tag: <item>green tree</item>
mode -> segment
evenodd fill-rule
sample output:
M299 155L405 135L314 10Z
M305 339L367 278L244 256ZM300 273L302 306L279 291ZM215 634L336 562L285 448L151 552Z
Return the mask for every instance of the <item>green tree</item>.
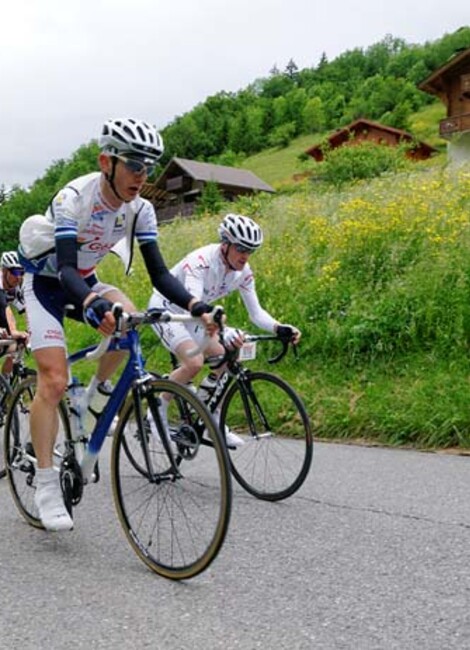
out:
M205 185L197 202L196 209L196 214L200 215L207 214L216 214L222 209L224 201L223 197L219 189L218 184L214 181L208 181Z
M311 97L306 103L303 109L302 114L303 132L308 133L313 133L323 131L325 124L325 114L322 101L320 97Z
M286 67L285 72L288 77L292 80L295 80L299 70L298 67L292 58L291 58L287 64Z
M271 133L268 140L269 144L274 147L287 147L290 142L294 136L296 132L296 126L294 122L289 122L281 125L275 128Z

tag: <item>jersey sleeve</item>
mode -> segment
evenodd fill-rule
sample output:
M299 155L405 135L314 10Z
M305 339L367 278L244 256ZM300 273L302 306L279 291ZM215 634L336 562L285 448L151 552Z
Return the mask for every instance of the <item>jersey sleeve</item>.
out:
M239 291L249 315L250 320L258 327L269 332L273 332L277 322L266 310L261 307L255 286L255 282L252 270L247 268L242 281L239 286Z
M139 244L140 245L157 240L157 223L155 211L152 204L148 200L143 200L143 204L138 214L135 231L135 235Z
M60 239L70 237L77 237L78 229L78 213L77 200L78 196L76 191L70 187L66 187L57 194L52 201L50 211L54 217L55 227L54 235L56 239Z

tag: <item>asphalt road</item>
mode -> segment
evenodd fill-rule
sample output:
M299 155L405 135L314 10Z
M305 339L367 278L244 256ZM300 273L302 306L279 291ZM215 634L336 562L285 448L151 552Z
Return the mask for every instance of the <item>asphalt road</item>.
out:
M311 475L299 492L285 502L274 504L257 501L236 487L231 525L225 545L210 569L191 581L181 584L162 579L145 568L126 542L114 512L107 471L76 512L74 532L51 535L28 527L15 511L5 479L0 482L0 646L2 650L142 648L188 650L236 649L397 650L433 650L470 649L470 457L317 443Z

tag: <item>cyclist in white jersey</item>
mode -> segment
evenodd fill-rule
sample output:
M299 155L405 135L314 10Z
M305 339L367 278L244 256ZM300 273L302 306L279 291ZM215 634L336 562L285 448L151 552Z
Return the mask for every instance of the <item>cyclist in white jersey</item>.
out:
M238 289L246 308L250 319L256 326L267 331L289 334L295 345L299 342L301 334L297 328L287 324L282 324L275 319L261 306L257 295L253 273L248 262L250 255L260 247L263 241L263 235L259 226L251 219L243 215L227 214L219 227L220 243L207 245L191 252L171 269L171 273L183 284L188 291L206 303L212 303ZM203 329L194 324L172 323L154 325L154 329L164 344L178 358L179 366L170 374L170 378L184 384L190 383L202 368L205 357L222 354L223 350L215 334L205 349L204 355L189 356L187 352L194 348L196 343L200 346L205 333ZM181 308L155 289L149 301L149 308L163 308L173 312L180 312ZM225 340L231 347L240 347L243 343L242 333L233 328L225 328L224 333ZM241 445L241 439L232 432L226 431L227 443L234 445ZM223 371L223 367L213 373L215 376Z
M16 251L6 251L1 255L0 262L0 338L12 338L25 341L29 338L27 332L18 330L12 307L20 314L25 311L25 307L22 286L24 270L18 259L18 255ZM7 356L4 361L2 367L2 374L7 377L11 373L13 366L13 361L11 357ZM0 356L7 354L10 350L4 347L0 347Z
M24 222L20 230L20 259L25 269L25 300L32 347L38 369L38 384L30 415L31 436L38 464L35 500L43 526L49 530L69 530L74 526L64 504L57 472L52 469L52 454L58 426L57 406L67 386L67 368L63 323L66 307L74 306L67 315L92 325L104 336L112 334L116 326L112 311L113 303L120 302L126 311L135 310L133 304L119 289L99 281L94 268L111 249L120 252L129 269L132 260L133 240L137 239L152 284L174 303L200 317L211 332L210 306L191 294L168 271L157 245L156 215L151 203L139 197L139 192L163 152L163 143L155 128L143 121L126 118L106 121L99 142L101 152L98 159L100 172L86 175L71 182L55 196L45 216L35 215ZM92 390L111 376L126 353L112 352L102 357L92 384Z

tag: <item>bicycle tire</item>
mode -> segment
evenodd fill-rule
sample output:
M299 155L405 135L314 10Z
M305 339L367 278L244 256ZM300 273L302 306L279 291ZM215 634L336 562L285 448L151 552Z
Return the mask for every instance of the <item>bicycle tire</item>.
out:
M295 493L305 481L311 466L313 455L313 439L309 417L300 398L294 390L286 381L275 375L261 371L255 372L247 371L241 378L232 383L221 406L220 425L222 433L227 427L243 439L244 445L228 449L232 473L238 483L249 493L257 498L269 501L276 501L284 499ZM250 431L250 420L255 431Z
M4 478L6 474L5 459L3 440L3 434L6 418L8 399L12 392L10 385L3 375L0 374L0 434L2 437L2 443L0 446L0 479Z
M36 375L30 375L19 384L13 392L7 414L4 435L4 448L7 477L13 499L20 513L30 525L39 528L43 528L34 501L34 496L36 488L36 462L31 442L29 420L30 406L35 394L36 382ZM66 406L61 401L58 407L59 423L59 431L54 449L53 464L59 468L65 449L65 443L71 439L70 426Z
M128 541L136 554L153 572L170 579L177 580L192 578L207 568L219 553L227 532L231 513L231 476L227 453L219 432L205 406L185 387L165 378L152 378L140 387L135 386L122 411L113 442L111 465L111 477L115 503L119 519ZM159 416L156 412L162 392L172 395L168 410L168 424L172 439L170 443L174 456L173 466L163 441ZM201 428L212 445L201 444ZM147 425L150 416L155 424L151 430Z

